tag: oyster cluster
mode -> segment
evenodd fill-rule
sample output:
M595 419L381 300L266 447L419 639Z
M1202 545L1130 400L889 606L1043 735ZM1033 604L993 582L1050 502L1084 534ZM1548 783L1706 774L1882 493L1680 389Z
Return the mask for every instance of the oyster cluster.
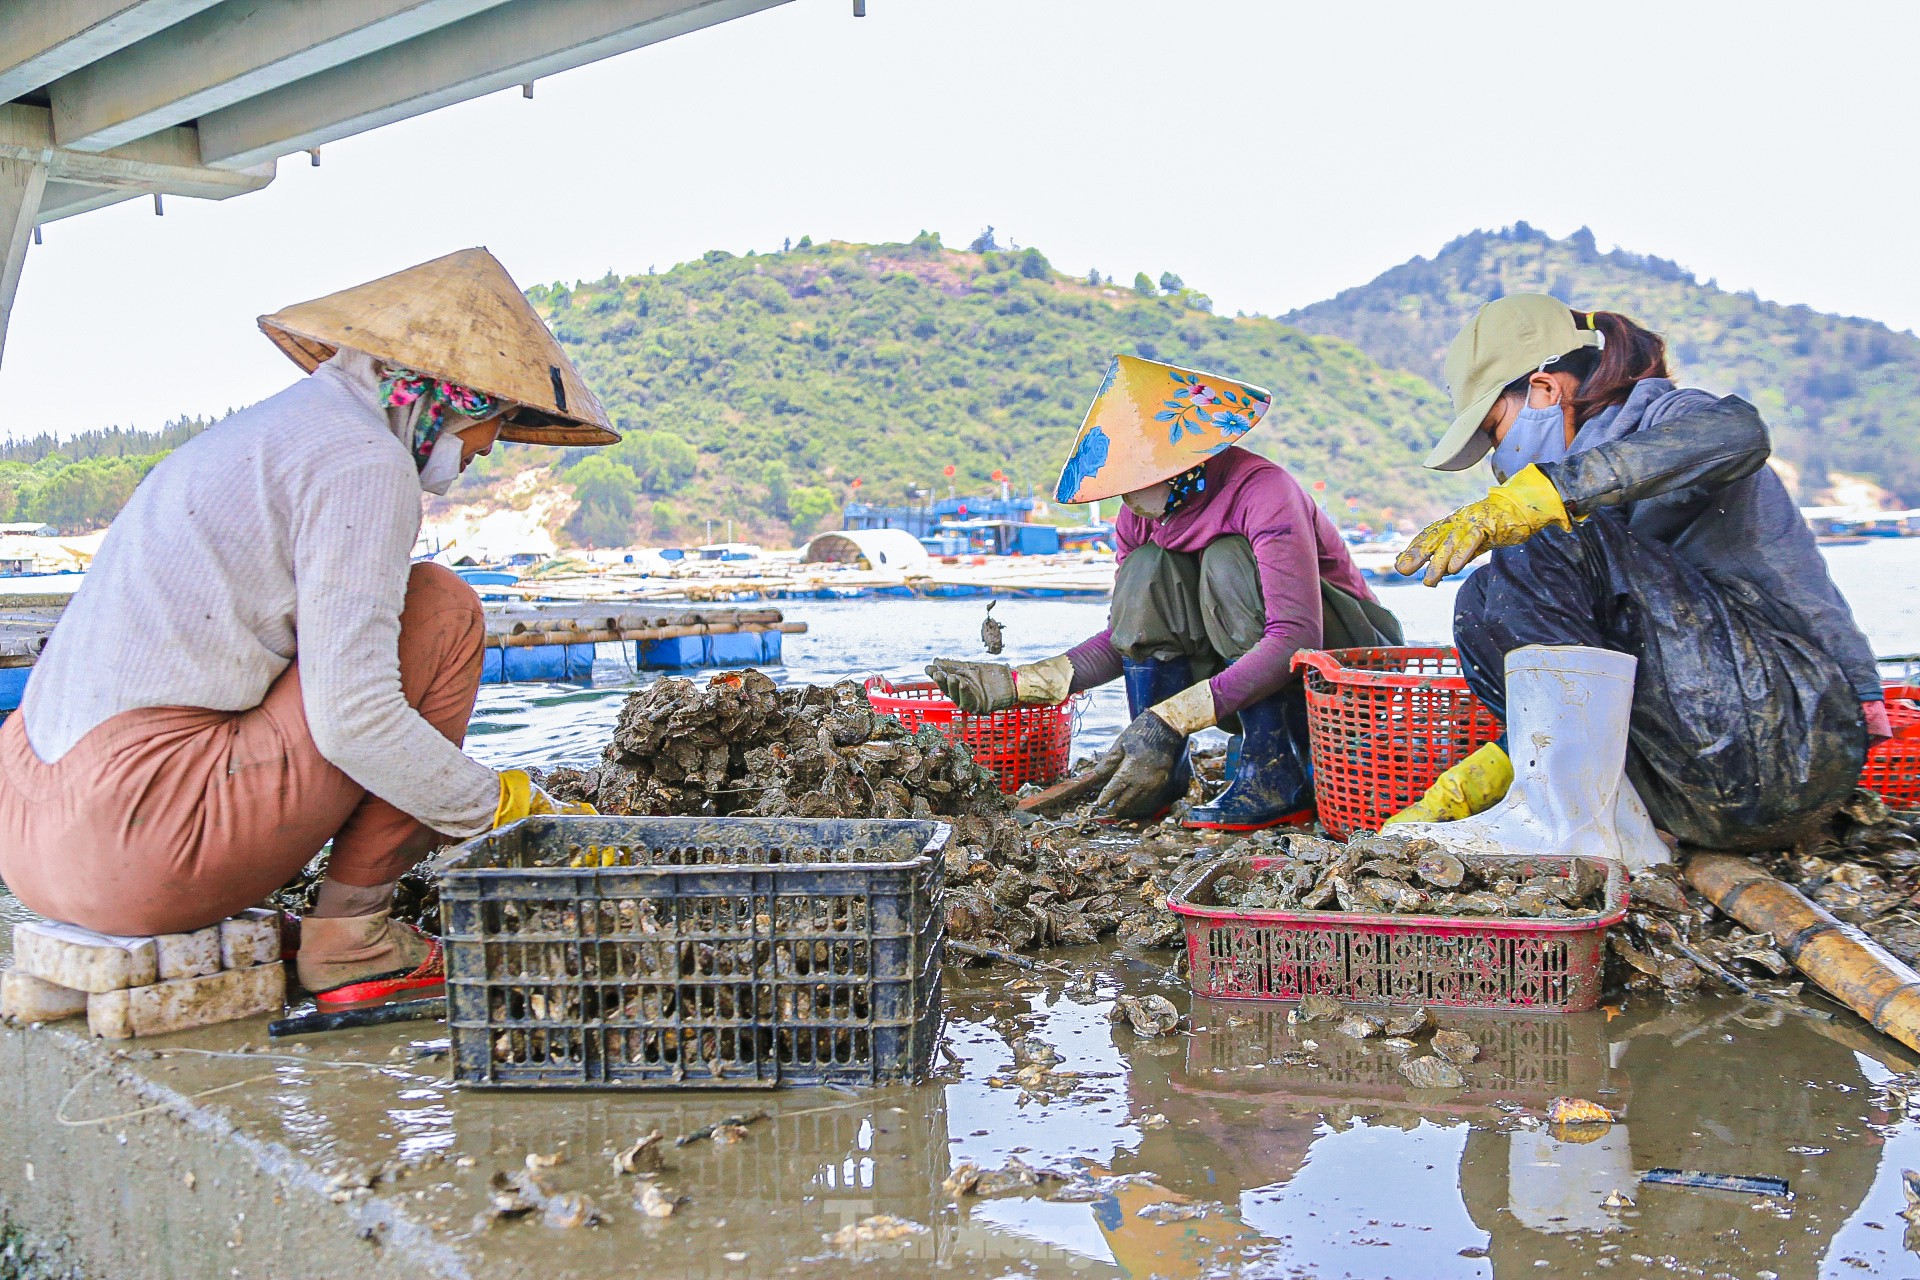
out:
M1756 858L1769 872L1845 922L1857 925L1903 962L1920 964L1920 926L1909 903L1920 890L1920 811L1892 809L1875 793L1858 788L1833 816L1790 849ZM1748 930L1716 910L1671 869L1658 869L1635 876L1629 886L1629 918L1610 938L1609 985L1633 992L1662 992L1670 999L1683 999L1702 987L1726 986L1728 976L1770 999L1792 999L1802 988L1773 936Z
M988 820L1003 844L1012 839L1014 826L993 774L975 765L965 747L928 726L910 733L896 719L874 712L861 685L852 681L782 689L763 673L752 669L718 674L703 684L681 677L665 677L628 697L600 765L588 770L556 769L544 779L548 790L563 799L589 801L603 814L849 818L947 818L977 816Z
M1170 946L1183 935L1179 919L1165 907L1167 889L1193 855L1193 845L1166 831L1152 831L1138 839L1117 829L1090 826L1092 831L1064 825L1050 827L1020 844L1017 856L1009 860L977 859L961 865L950 857L944 916L950 938L1019 952L1048 946L1090 945L1111 934L1134 946Z
M1574 859L1568 874L1537 873L1520 861L1467 863L1430 839L1398 837L1391 833L1359 837L1346 844L1305 836L1286 836L1281 842L1281 860L1254 874L1222 874L1212 882L1213 899L1221 905L1250 909L1564 919L1590 915L1603 907L1606 873L1602 865L1586 859Z

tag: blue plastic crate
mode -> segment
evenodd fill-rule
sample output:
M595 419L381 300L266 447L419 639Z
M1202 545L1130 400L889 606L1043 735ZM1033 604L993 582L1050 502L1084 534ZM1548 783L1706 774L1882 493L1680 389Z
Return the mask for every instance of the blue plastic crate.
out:
M442 874L441 893L454 1076L461 1084L486 1087L570 1088L875 1084L924 1076L939 1036L943 921L937 907L950 828L938 821L655 817L531 818L465 843Z

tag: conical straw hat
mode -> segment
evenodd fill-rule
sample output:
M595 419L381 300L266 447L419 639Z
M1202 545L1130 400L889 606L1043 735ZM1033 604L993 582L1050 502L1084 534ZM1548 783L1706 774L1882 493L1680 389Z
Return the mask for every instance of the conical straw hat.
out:
M1234 444L1263 419L1273 398L1266 389L1227 378L1128 355L1115 356L1091 405L1056 488L1056 500L1065 504L1086 503L1138 490L1176 476Z
M257 320L264 334L309 373L343 347L517 404L500 433L503 440L556 445L603 445L619 441L604 410L505 269L484 247L463 250L325 297L295 305Z

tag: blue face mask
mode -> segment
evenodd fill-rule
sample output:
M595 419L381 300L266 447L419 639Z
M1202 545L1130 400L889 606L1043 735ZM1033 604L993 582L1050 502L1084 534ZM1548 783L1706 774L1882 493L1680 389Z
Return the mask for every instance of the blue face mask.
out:
M1542 464L1559 460L1566 456L1565 416L1561 405L1534 408L1523 404L1504 436L1492 452L1491 465L1497 480L1503 483L1530 464Z

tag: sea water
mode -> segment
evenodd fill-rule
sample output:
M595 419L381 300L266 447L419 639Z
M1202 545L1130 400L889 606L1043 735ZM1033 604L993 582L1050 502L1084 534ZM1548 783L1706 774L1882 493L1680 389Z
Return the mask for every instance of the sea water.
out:
M939 657L1023 663L1054 655L1099 632L1106 625L1107 601L1001 599L993 613L1005 628L1004 651L997 659L985 652L979 633L986 606L982 600L877 599L822 602L787 602L780 607L788 620L808 623L808 633L784 637L784 665L766 670L781 683L824 683L879 674L896 680L924 679L924 665ZM663 674L632 669L632 645L599 645L592 688L555 684L484 685L468 739L469 752L491 766L589 764L598 759L628 693ZM1833 577L1848 598L1876 653L1886 656L1920 653L1920 539L1883 539L1857 545L1824 547ZM1409 644L1449 644L1456 581L1429 589L1412 580L1376 586L1379 599L1400 617ZM1077 718L1075 754L1103 751L1127 721L1124 693L1118 680L1088 695ZM679 673L705 680L710 672Z

